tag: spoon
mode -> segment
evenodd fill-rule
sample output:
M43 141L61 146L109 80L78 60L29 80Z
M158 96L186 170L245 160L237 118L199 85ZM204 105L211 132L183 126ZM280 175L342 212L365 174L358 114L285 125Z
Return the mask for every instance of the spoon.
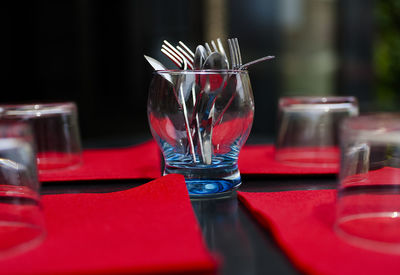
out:
M203 68L203 69L220 70L228 69L228 63L224 55L218 52L212 52L207 58L204 63Z
M201 70L203 67L203 65L207 57L207 51L204 46L200 45L196 48L194 59L194 69L197 70Z
M202 116L200 123L203 129L202 138L203 148L204 154L203 158L203 162L208 165L212 163L212 155L213 151L212 146L212 131L213 121L215 109L215 101L220 89L211 91L210 79L207 77L207 84L204 88L204 92L202 92L201 101L198 105L199 105L199 109L203 115ZM202 69L213 70L219 70L228 69L228 63L224 55L218 52L212 52L205 61Z

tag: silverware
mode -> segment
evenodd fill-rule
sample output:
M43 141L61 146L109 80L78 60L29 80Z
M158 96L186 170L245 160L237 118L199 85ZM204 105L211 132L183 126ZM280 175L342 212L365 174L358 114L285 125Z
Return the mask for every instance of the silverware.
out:
M276 57L274 56L266 56L261 58L260 58L247 63L239 67L239 70L246 70L249 66L268 60L273 59Z
M215 102L217 97L221 91L223 84L216 90L210 91L209 77L207 77L207 84L201 93L203 94L200 95L201 101L198 105L203 114L201 119L200 124L203 129L202 134L203 152L204 150L203 162L206 164L211 164L213 151L212 144L212 133L214 117L215 109ZM224 50L222 50L222 54L214 42L215 41L211 41L212 46L214 51L207 57L205 61L202 69L209 70L221 70L228 69L229 65ZM207 42L206 47L211 49ZM224 83L224 80L221 82Z
M178 80L176 86L179 91L179 96L180 100L178 102L181 106L183 111L186 133L188 139L191 155L192 153L193 162L196 163L197 159L189 121L188 109L186 103L186 101L191 93L188 92L193 91L192 86L188 87L185 84L194 82L192 81L186 81L186 77L192 77L189 75L182 75ZM182 70L193 69L193 57L191 60L189 55L193 54L189 48L188 53L179 46L175 47L171 44L168 41L164 40L161 50L172 62ZM188 49L181 41L180 43L181 46Z
M194 69L194 54L190 49L190 48L185 45L182 41L177 42L183 47L178 46L176 47L187 59L187 60L191 66L192 69Z
M155 59L151 57L144 55L145 58L148 62L153 68L155 70L166 70L166 68L162 63Z
M194 162L197 162L196 149L203 163L207 164L211 164L213 151L212 142L212 134L213 126L221 120L223 115L232 102L235 97L236 81L232 79L233 75L221 75L221 87L212 87L210 76L206 76L206 84L199 90L201 86L200 79L187 79L187 77L197 77L191 74L184 74L179 78L177 83L173 83L172 76L168 74L162 75L173 85L173 89L178 102L183 111L188 143ZM164 39L161 51L165 55L181 70L225 70L229 69L238 70L245 70L250 66L274 58L274 56L267 56L254 60L243 65L239 44L237 38L227 39L228 43L230 58L229 60L220 38L215 41L213 40L206 44L197 46L194 54L181 40L176 47ZM166 70L165 66L156 60L149 57L145 56L146 60L150 63L155 70ZM218 117L215 117L217 108L220 110ZM192 102L187 101L190 95L192 96ZM220 100L216 106L217 96ZM198 149L193 145L197 143Z
M183 70L192 69L193 69L193 58L187 57L189 56L181 47L177 46L177 48L176 48L166 40L164 40L161 48L161 52L165 54L176 66Z
M207 58L204 63L203 68L203 69L208 70L221 70L228 69L228 64L226 59L221 53L217 52L212 52Z
M228 39L228 44L230 53L231 61L231 65L232 63L231 69L237 70L238 69L242 66L242 61L240 49L237 37L232 39Z
M208 56L207 51L204 46L200 45L198 45L195 52L194 59L194 69L197 70L201 70L203 67L203 65L207 57Z
M148 63L152 66L154 70L158 71L159 70L167 70L167 69L162 63L155 59L151 57L144 55L144 56ZM171 76L168 74L162 74L162 75L166 80L172 84L173 83L172 80Z

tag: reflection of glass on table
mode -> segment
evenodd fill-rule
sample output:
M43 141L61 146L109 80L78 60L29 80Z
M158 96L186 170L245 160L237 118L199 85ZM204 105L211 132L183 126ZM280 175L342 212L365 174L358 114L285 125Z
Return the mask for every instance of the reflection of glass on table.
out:
M347 241L362 247L379 251L400 254L400 114L377 114L373 115L367 115L349 119L343 123L341 131L341 148L342 154L340 173L340 185L337 205L336 232Z
M26 121L32 126L36 144L38 167L40 173L55 171L62 169L71 169L80 165L82 161L81 155L82 153L78 121L77 108L75 104L70 102L64 103L56 103L16 105L2 105L3 110L0 115L4 119Z
M275 156L277 160L286 164L307 167L338 167L339 160L338 137L338 128L342 120L347 117L358 115L358 109L357 100L353 97L284 97L279 100L278 129L276 140L276 151Z

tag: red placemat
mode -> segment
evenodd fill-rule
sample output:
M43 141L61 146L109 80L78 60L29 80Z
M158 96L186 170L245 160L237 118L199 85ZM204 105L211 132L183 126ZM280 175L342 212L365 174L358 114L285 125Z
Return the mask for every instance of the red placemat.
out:
M154 141L149 141L144 143L130 147L114 149L94 149L84 150L83 155L83 165L73 170L62 170L55 172L48 172L40 175L40 182L59 181L90 180L125 179L153 179L161 176L160 155L159 149ZM241 173L245 175L299 175L322 174L333 174L337 173L337 169L333 168L298 167L288 165L278 162L274 159L274 146L270 144L266 145L245 145L241 151L239 158L239 168Z
M155 141L149 141L144 143L130 147L113 149L88 149L83 151L83 164L78 168L71 170L62 170L55 172L48 172L40 174L39 178L41 182L56 181L92 180L123 179L153 179L161 176L160 159L160 153Z
M95 193L44 195L42 199L48 234L43 243L34 249L14 257L0 261L0 273L7 274L157 274L184 274L188 273L205 274L213 273L217 265L208 252L202 240L201 232L192 209L183 176L177 175L168 175L141 186L124 191L109 193Z
M312 191L293 191L266 193L258 193L238 192L239 198L261 224L272 232L278 243L295 265L304 272L312 274L338 274L342 275L349 274L400 274L400 255L386 254L367 250L353 246L339 238L333 230L336 190L314 190Z
M279 162L275 160L275 147L271 144L266 144L264 145L245 145L241 151L239 157L239 167L241 174L260 175L301 175L324 174L334 174L338 173L338 167L324 167L298 166L290 165Z

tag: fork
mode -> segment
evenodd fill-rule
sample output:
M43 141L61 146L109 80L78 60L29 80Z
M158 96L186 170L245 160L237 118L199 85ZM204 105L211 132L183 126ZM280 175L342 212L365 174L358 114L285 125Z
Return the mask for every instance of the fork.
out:
M176 49L172 44L171 45L168 41L164 40L161 48L161 52L165 54L176 66L183 70L187 70L189 67L193 70L193 59L190 60L187 55L181 52L182 48L178 46ZM186 132L193 161L195 164L197 161L197 159L194 145L190 126L188 113L188 109L186 105L186 100L185 93L186 89L183 85L186 81L178 78L178 82L176 86L178 90L181 103L178 99L178 103L182 107ZM181 46L188 48L186 46Z
M193 69L193 59L194 55L187 46L180 41L180 43L182 47L179 46L175 47L166 40L164 40L161 48L161 52L167 56L177 67L183 70L192 69ZM186 50L186 51L182 48L183 46ZM193 54L193 57L190 56Z
M238 40L237 38L231 38L233 39L228 39L228 43L230 54L232 66L231 69L237 70L238 69L242 66L242 61L240 49L239 45Z

